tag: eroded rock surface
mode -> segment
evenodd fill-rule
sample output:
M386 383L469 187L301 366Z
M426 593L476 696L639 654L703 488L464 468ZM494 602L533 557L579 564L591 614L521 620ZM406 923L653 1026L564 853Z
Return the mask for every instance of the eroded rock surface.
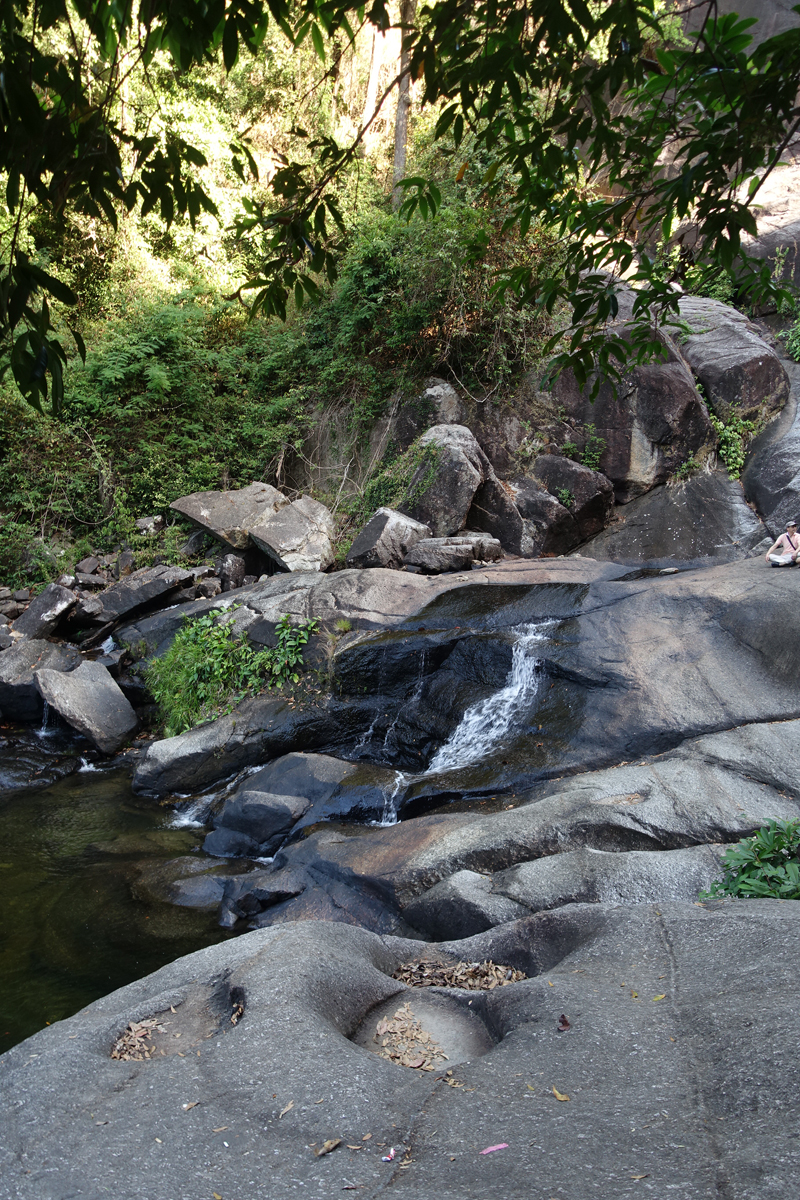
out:
M42 696L66 722L86 737L104 753L113 754L123 746L138 729L138 720L131 705L106 668L98 662L84 661L74 671L66 672L44 668L36 669L34 673L35 684Z
M390 508L380 507L373 515L354 540L346 556L347 566L357 568L370 568L381 567L399 569L403 564L405 556L420 540L432 536L430 527Z
M250 536L255 545L272 559L279 570L300 572L325 570L335 558L332 541L335 530L335 521L329 509L311 497L305 495L281 508L250 527Z
M7 719L19 721L35 721L41 717L43 702L34 680L34 672L43 668L61 672L73 671L82 660L77 650L36 639L24 639L5 650L0 658L0 709Z
M572 905L463 940L435 945L318 921L256 932L186 957L49 1027L6 1054L0 1094L4 1188L16 1200L112 1194L151 1200L156 1170L159 1194L180 1200L217 1193L328 1196L345 1186L425 1200L451 1200L499 1190L506 1196L551 1195L554 1177L566 1195L615 1200L643 1183L685 1200L719 1194L720 1186L743 1200L780 1200L793 1192L798 1169L794 1144L800 1130L792 1072L782 1069L800 1008L796 963L800 948L799 905L766 900L720 904ZM493 960L523 970L529 978L488 992L442 993L450 1014L444 1046L457 1062L463 1026L482 1025L484 1054L452 1067L454 1087L442 1084L442 1071L425 1072L396 1065L356 1043L365 1020L381 1004L430 1006L436 997L390 978L403 961L434 952L461 961ZM115 1061L110 1051L132 1021L170 1021L150 1061ZM338 1148L319 1158L313 1151L338 1138ZM561 1013L569 1019L570 1031L558 1032Z
M195 493L178 499L170 505L172 509L188 519L202 531L210 534L219 541L235 550L246 549L249 545L249 529L277 511L289 502L287 497L269 484L255 482L244 488L227 491L211 491Z

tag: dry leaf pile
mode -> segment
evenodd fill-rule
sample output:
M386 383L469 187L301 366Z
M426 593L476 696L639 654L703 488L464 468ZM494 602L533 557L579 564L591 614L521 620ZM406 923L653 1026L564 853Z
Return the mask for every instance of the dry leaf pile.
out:
M111 1058L126 1061L142 1061L151 1058L155 1050L151 1040L153 1031L161 1033L166 1033L165 1023L160 1023L155 1017L139 1022L131 1022L123 1033L117 1040L111 1052Z
M478 990L489 990L525 979L525 973L508 966L494 964L491 960L483 962L472 962L444 963L422 959L404 963L393 973L393 977L413 987L437 986Z
M379 1022L373 1039L380 1044L379 1054L383 1057L406 1067L430 1071L447 1058L443 1050L423 1028L411 1009L410 1005L407 1001L394 1014L391 1018L382 1018Z

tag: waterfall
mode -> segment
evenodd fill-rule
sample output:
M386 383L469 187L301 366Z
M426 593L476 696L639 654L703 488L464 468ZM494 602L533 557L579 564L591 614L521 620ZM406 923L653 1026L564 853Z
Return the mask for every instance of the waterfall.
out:
M468 708L460 723L447 742L442 745L429 763L426 774L459 768L482 759L502 740L512 727L517 717L529 707L537 694L540 680L540 661L535 653L536 648L547 640L547 632L555 623L551 620L519 627L516 631L517 637L513 646L511 670L502 690Z
M41 738L47 737L55 731L56 725L56 721L54 720L51 728L51 711L48 701L44 700L41 726L37 732L37 736Z
M371 823L378 827L388 827L397 824L399 819L397 813L397 798L402 788L411 777L405 773L397 771L393 782L384 788L384 801L381 819Z

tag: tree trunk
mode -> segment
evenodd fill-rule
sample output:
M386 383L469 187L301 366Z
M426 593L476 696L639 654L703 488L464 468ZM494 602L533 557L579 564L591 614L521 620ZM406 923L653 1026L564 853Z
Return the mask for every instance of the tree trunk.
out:
M397 186L399 181L404 178L406 171L406 163L409 114L411 105L410 88L410 76L408 72L409 53L403 44L400 59L400 68L401 76L395 121L392 206L395 210L400 207L403 197L402 189ZM417 0L401 0L401 24L403 28L403 42L405 39L406 27L412 24L416 15Z
M373 35L367 93L361 119L361 128L365 129L375 113L379 80L384 55L385 35L375 28ZM368 140L371 134L367 134Z

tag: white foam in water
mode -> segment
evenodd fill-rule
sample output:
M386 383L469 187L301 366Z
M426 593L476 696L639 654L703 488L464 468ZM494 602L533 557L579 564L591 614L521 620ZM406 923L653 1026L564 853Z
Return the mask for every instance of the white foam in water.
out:
M193 801L184 808L176 809L173 817L168 826L173 829L191 829L202 828L205 824L215 797L205 796Z
M503 688L492 696L474 705L466 711L460 723L447 742L443 744L431 760L425 773L430 774L462 767L485 757L510 730L517 717L530 706L538 692L540 675L540 661L535 652L536 648L547 639L547 632L555 623L552 620L519 627L513 649L511 671Z
M397 798L402 788L411 776L398 771L393 782L384 789L384 802L381 820L370 823L377 827L388 827L397 824L399 819L397 813Z
M83 773L96 772L100 770L100 768L90 762L85 758L81 756L80 761L79 773Z
M106 655L110 654L114 649L115 644L113 636L109 636L101 645L102 652Z

